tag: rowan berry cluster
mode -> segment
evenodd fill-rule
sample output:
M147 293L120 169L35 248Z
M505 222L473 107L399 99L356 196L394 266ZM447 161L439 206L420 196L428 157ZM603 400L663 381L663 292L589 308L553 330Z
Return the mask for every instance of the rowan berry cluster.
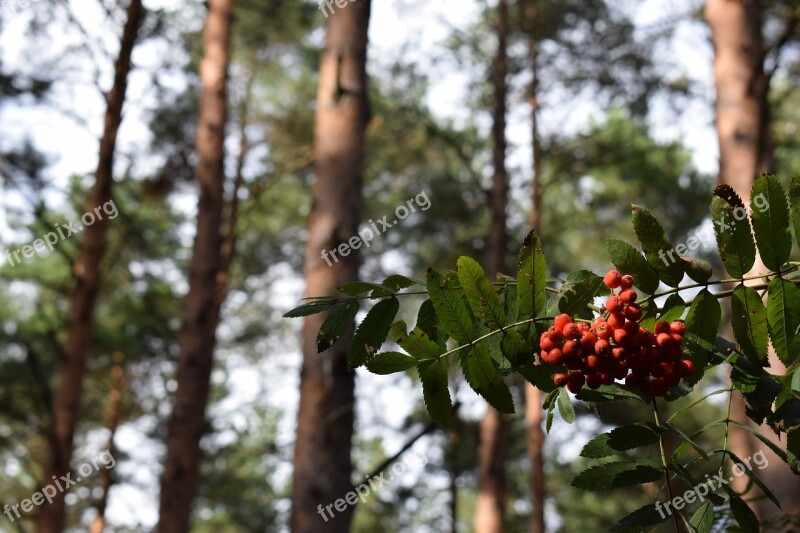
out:
M629 275L622 276L618 270L611 270L604 277L604 283L612 292L605 302L605 313L591 321L574 321L567 313L556 316L554 325L540 336L540 357L544 363L565 367L566 371L554 374L553 381L557 387L566 386L569 391L577 393L586 385L593 389L622 380L628 386L655 396L662 396L682 379L695 373L693 363L683 357L681 346L686 330L684 321L656 322L653 333L639 325L643 312L642 307L636 303L637 293L633 288L634 278Z

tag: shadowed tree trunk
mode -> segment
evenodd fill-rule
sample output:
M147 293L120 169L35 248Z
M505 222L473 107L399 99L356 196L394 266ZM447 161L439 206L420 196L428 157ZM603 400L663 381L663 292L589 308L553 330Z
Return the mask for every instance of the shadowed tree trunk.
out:
M545 533L544 507L546 492L544 470L544 450L545 434L542 426L543 416L541 391L526 381L525 388L525 414L527 433L527 446L529 459L531 466L531 488L532 496L531 529L532 533ZM541 168L542 153L539 126L539 42L534 34L536 11L535 5L526 5L524 15L531 30L528 41L528 46L531 75L531 81L528 90L528 99L531 111L532 173L531 182L532 204L529 220L531 228L541 236L541 209L542 201Z
M371 1L364 0L350 4L328 17L325 47L321 57L315 132L315 177L305 261L306 296L322 296L336 294L336 286L357 280L359 263L358 252L353 250L324 261L321 252L334 249L357 234L362 208L362 176L364 164L364 136L369 117L366 67L369 21ZM296 533L310 533L320 531L349 532L353 509L350 505L340 512L331 506L336 500L344 497L353 487L351 453L354 418L354 374L347 369L346 352L352 332L321 354L317 352L316 337L325 316L313 315L304 320L301 342L303 358L300 380L300 403L297 420L292 497L291 530Z
M93 316L100 283L100 267L106 245L106 236L109 222L107 218L97 216L93 224L84 227L82 240L73 269L75 284L70 297L70 311L66 343L59 371L59 379L53 397L53 427L49 439L49 455L44 480L67 474L70 470L75 426L80 410L83 381L87 365L87 359L93 335ZM131 0L116 62L113 85L106 97L107 104L94 184L86 200L85 212L90 213L112 200L113 166L118 131L122 120L122 112L131 64L131 55L142 20L145 14L141 0ZM62 532L65 520L65 493L58 493L50 504L40 507L37 519L37 531L44 533Z
M488 265L489 275L494 279L497 273L506 271L508 240L506 225L506 214L508 191L508 179L505 162L507 144L505 135L507 106L507 65L508 6L505 0L499 0L497 8L497 30L498 46L493 71L494 96L493 117L493 166L494 170L490 197L491 217L489 232L489 250ZM476 506L475 533L497 533L502 532L506 494L506 479L505 467L507 422L502 413L489 405L480 425L479 469L480 473Z
M750 191L757 174L774 170L774 148L770 133L769 90L771 79L775 71L780 50L791 38L798 21L794 19L787 22L783 35L770 47L765 44L762 32L763 18L759 2L755 0L708 0L706 7L706 18L710 28L714 52L714 70L717 93L716 116L720 154L718 181L732 186L745 203L749 205ZM770 467L759 474L784 507L782 512L793 513L800 511L800 481L781 460L744 430L732 426L729 438L731 450L740 458L750 457L756 451L763 451L767 456ZM736 392L731 407L731 419L749 423L741 395ZM765 498L752 504L761 521L780 511ZM784 373L785 369L772 350L769 351L770 370L774 373ZM767 73L764 60L769 50L776 55L776 65ZM786 443L778 441L770 428L763 426L758 430L784 449ZM738 492L747 488L747 479L736 478L732 483ZM763 272L765 267L758 256L752 273Z
M200 67L201 91L199 102L199 120L196 144L198 159L195 173L199 189L197 228L192 256L189 265L189 291L185 298L183 322L179 337L180 351L177 376L177 388L166 440L167 451L161 485L158 533L179 533L188 531L193 499L195 495L200 454L199 443L206 426L205 414L209 392L219 308L218 278L222 264L222 237L221 232L224 204L224 152L230 36L234 0L209 0L204 33L204 56Z

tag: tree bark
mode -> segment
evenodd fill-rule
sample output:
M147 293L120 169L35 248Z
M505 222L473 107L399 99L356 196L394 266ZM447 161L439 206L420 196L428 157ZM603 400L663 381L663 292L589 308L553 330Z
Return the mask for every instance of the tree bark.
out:
M774 170L774 146L770 134L769 89L772 74L765 71L764 60L766 53L762 32L762 14L759 2L755 0L708 0L706 7L706 18L709 25L715 54L714 69L717 92L716 121L719 139L720 159L719 182L731 185L747 205L749 203L751 187L757 174ZM784 513L800 512L800 481L785 464L766 447L752 438L749 433L737 428L731 428L729 440L732 451L740 458L749 457L757 451L764 451L770 466L760 476L782 504ZM779 510L765 498L752 504L761 521L775 514ZM732 401L732 419L749 424L741 395L736 393ZM781 374L785 369L771 349L769 360L772 372ZM763 426L756 429L780 446L785 447L768 427ZM764 272L764 265L758 256L752 272ZM747 486L746 480L736 479L733 487L741 491Z
M493 69L494 100L493 113L493 177L490 197L491 217L489 232L489 275L496 279L496 275L506 271L508 240L506 225L506 211L508 199L508 178L505 163L507 144L505 133L507 108L507 56L508 8L505 0L499 0L497 7L497 30L498 47ZM480 425L479 469L480 473L476 506L475 533L500 533L503 529L506 489L505 467L507 422L501 412L489 405Z
M217 278L221 269L222 237L221 232L224 204L224 144L227 113L227 85L233 0L209 0L204 33L204 56L200 67L201 91L199 102L199 119L196 147L198 155L196 178L200 189L196 235L189 267L189 290L184 302L183 324L179 336L180 351L177 376L178 384L166 440L167 452L161 484L158 533L178 533L188 531L196 488L200 455L199 442L206 428L205 414L208 398L219 311Z
M316 176L313 187L313 199L305 261L306 292L308 296L336 295L336 286L358 279L359 255L356 249L323 261L322 252L333 249L356 235L362 211L362 176L364 164L365 133L369 118L366 65L371 1L365 0L348 5L328 18L325 47L321 57L314 144ZM298 410L292 494L291 530L296 533L309 533L318 531L345 532L349 530L353 509L350 505L342 513L327 507L344 496L353 487L351 453L354 419L354 374L347 369L346 352L352 332L321 354L317 353L316 337L325 316L313 315L304 320L301 342L303 358L300 380L300 405Z
M108 394L108 402L106 416L106 426L110 433L107 446L109 453L113 456L116 452L114 441L121 417L122 399L126 384L125 372L122 365L124 360L121 354L115 354L115 359L119 358L117 364L112 369L112 387ZM92 520L88 533L104 533L106 526L105 515L108 503L109 493L114 481L110 470L105 469L100 472L101 480L100 479L102 493L96 506L98 515Z
M83 237L73 269L75 284L70 297L70 314L64 356L59 369L59 379L53 398L53 426L49 441L49 455L44 480L69 473L75 427L80 409L84 376L93 335L93 316L100 283L100 267L106 246L106 238L109 222L107 218L97 216L94 224L85 226ZM113 86L105 98L107 104L94 184L85 203L85 212L91 212L112 200L113 166L118 131L121 124L128 76L131 69L131 55L145 11L140 0L131 0L116 62ZM41 533L62 532L65 524L65 509L64 492L53 497L53 502L40 508L37 518L37 531Z
M543 416L541 391L526 381L525 388L525 414L527 433L527 447L531 470L532 509L531 514L531 532L536 533L544 533L545 529L544 507L546 492L544 470L544 452L545 434L542 426ZM536 11L534 4L526 7L525 17L529 20L530 33L528 43L530 60L531 78L528 97L531 111L532 173L531 181L532 205L529 220L531 228L541 236L541 211L542 201L541 168L542 153L539 123L539 70L538 66L539 42L534 34Z

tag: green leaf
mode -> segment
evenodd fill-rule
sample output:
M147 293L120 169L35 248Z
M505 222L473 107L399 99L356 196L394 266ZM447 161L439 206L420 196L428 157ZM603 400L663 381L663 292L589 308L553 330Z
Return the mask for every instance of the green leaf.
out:
M661 280L671 287L678 287L684 275L683 265L677 253L672 245L667 239L662 226L648 210L636 205L632 205L632 214L634 229L648 262L658 273Z
M798 172L791 181L789 185L789 198L790 202L791 216L796 240L800 245L800 172Z
M343 293L353 295L357 295L371 292L371 297L374 298L393 295L393 291L386 287L385 286L373 283L360 281L340 285L337 290Z
M658 320L670 322L680 319L686 309L684 300L677 294L671 294L665 302Z
M461 343L469 342L475 338L475 329L464 299L463 291L456 287L452 276L443 275L430 268L427 272L427 287L430 298L433 303L440 325L452 338Z
M788 206L785 191L776 177L768 174L763 174L756 179L751 191L750 201L752 224L761 259L765 266L773 271L778 271L789 258L792 246L791 234L789 228L790 223Z
M713 347L720 325L722 313L720 304L716 297L706 289L702 289L695 297L690 307L685 320L687 333L684 339L684 352L694 364L696 370L695 375L687 379L687 383L695 385L702 377L708 358L712 355L712 351L708 349L701 344L694 341L695 337Z
M768 337L767 326L767 313L761 298L755 289L741 284L734 289L731 299L732 321L734 335L742 350L753 361L763 365L767 364Z
M421 305L417 316L416 327L428 335L430 339L440 344L441 347L444 348L446 335L442 334L440 339L438 324L438 319L433 304L430 299L426 299Z
M439 357L445 350L441 345L433 341L425 332L420 329L415 327L410 333L407 333L407 326L404 321L398 321L391 326L389 337L399 345L416 359L434 359Z
M552 367L548 365L535 365L532 361L528 361L517 367L516 371L527 381L543 392L550 392L556 389L553 380L553 374Z
M377 354L366 363L366 368L372 373L380 375L386 375L404 371L417 365L418 361L414 358L398 352L391 351Z
M353 326L354 321L359 308L359 303L355 300L349 300L344 304L333 309L326 318L321 327L316 340L318 353L322 353L328 349L350 330Z
M787 431L787 463L791 466L794 473L800 475L800 427L795 427Z
M760 528L757 516L742 498L728 486L724 486L725 491L729 494L729 503L731 511L739 526L744 532L756 531L760 531Z
M640 533L651 530L655 526L668 520L671 516L662 510L660 513L656 506L655 502L644 506L631 513L615 524L610 530L611 532Z
M599 276L587 270L579 270L568 275L567 279L557 295L558 301L558 307L560 312L573 315L584 309L604 286L603 279Z
M658 289L659 281L658 273L647 261L641 253L629 244L621 240L612 238L607 238L607 248L610 259L615 268L623 274L631 274L635 279L635 286L643 292L647 294L652 294Z
M551 430L554 417L554 414L552 410L551 410L547 412L546 419L546 432L549 434Z
M677 436L682 441L692 447L698 454L701 457L707 461L709 459L706 453L692 438L687 435L679 428L668 422L663 424L663 428ZM678 450L676 450L673 455L677 454Z
M650 445L658 442L658 428L648 422L641 422L619 427L595 437L585 445L580 455L589 458L601 458L618 454L623 451Z
M797 331L800 326L800 289L792 282L779 278L775 278L769 283L768 290L767 316L770 338L777 354L783 364L789 366L795 361L798 353L797 349L791 349L797 338Z
M709 533L713 524L713 520L714 516L713 511L713 506L710 502L706 502L696 510L688 522L700 533Z
M484 398L491 405L501 412L510 414L514 412L514 404L510 391L504 382L502 376L493 365L491 357L483 345L474 345L467 356L462 358L462 367L466 381L474 391Z
M638 460L636 461L629 461L613 462L591 467L581 473L572 481L572 485L581 489L593 491L602 491L644 483L656 481L664 476L664 472L661 466L654 461L646 460Z
M379 349L386 339L393 321L399 309L399 302L396 297L379 301L368 313L357 329L348 351L348 368L353 369L366 363Z
M746 215L746 209L742 200L729 185L718 185L714 192L715 196L712 200L711 209L711 214L718 247L723 263L728 273L735 278L741 278L754 266L756 251L748 219ZM744 212L744 219L740 214Z
M423 388L423 396L426 407L432 419L439 424L443 426L447 426L452 410L452 404L448 384L448 366L445 358L442 358L437 361L420 365L420 376Z
M482 267L473 259L462 255L457 262L457 275L467 300L475 315L486 320L488 326L493 329L498 329L504 326L506 318L499 296L487 277Z
M645 403L645 398L639 392L622 385L614 384L610 385L602 385L595 390L585 387L575 396L581 401L597 403L609 401L633 399Z
M380 284L389 288L396 292L396 291L416 285L426 285L422 282L402 275L395 274L389 276Z
M711 264L704 260L688 258L682 258L683 266L686 273L692 280L698 283L706 283L713 275Z
M773 493L762 481L748 465L730 450L723 450L733 461L735 465L738 465L738 469L744 473L762 492L768 498L780 509L781 505ZM735 470L733 473L736 474Z
M545 308L546 298L545 288L546 284L546 268L545 257L541 249L541 241L534 231L531 231L524 240L519 253L519 264L517 274L517 292L519 315L519 320L531 319L542 315Z
M754 436L772 451L777 456L788 465L796 473L800 473L800 460L796 453L788 454L782 449L772 442L769 437L762 435L759 431L747 424L744 424L731 419L730 424L735 426L748 432Z
M560 388L557 403L558 410L562 418L569 424L573 423L575 419L575 411L568 393L564 388Z
M331 299L325 299L323 300L316 300L299 306L284 314L283 318L296 318L308 316L320 313L342 302Z

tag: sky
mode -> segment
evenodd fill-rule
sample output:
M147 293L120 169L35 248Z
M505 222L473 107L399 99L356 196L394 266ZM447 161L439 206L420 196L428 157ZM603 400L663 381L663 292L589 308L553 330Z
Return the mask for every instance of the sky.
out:
M405 59L425 65L432 83L428 103L438 116L459 121L469 118L463 102L466 97L465 76L433 65L433 58L443 55L442 43L452 27L465 28L480 14L482 2L471 0L374 0L370 30L371 71L382 58L394 58L402 50ZM49 199L55 205L63 201L63 191L71 174L90 174L96 165L97 141L101 132L103 102L88 64L78 64L62 71L78 84L59 84L54 99L56 106L3 106L0 111L3 134L1 149L28 137L54 161L46 173L54 185ZM711 50L702 24L681 24L674 42L662 51L665 58L676 60L690 77L698 81L703 100L694 101L679 117L663 105L656 108L651 119L654 135L661 140L682 139L692 151L694 162L701 171L714 174L717 166L716 134L713 128ZM293 438L293 420L298 398L296 332L275 341L278 350L284 353L279 366L281 379L273 380L274 362L252 367L234 353L226 358L228 368L215 372L215 379L227 379L236 393L213 408L234 427L247 423L247 417L236 413L260 397L287 410L279 436L282 445L290 448ZM151 429L152 419L124 426L119 433L119 444L131 458L117 466L121 474L131 475L136 483L113 489L109 512L117 521L133 524L139 521L150 527L155 521L159 446L142 435ZM388 454L405 439L397 429L414 403L406 399L418 393L408 378L359 374L359 421L383 421L363 426L365 438L373 434L386 437ZM131 76L128 101L119 140L122 153L118 168L132 161L137 165L153 164L143 150L149 135L141 108L152 103L153 95L147 88L149 70L157 68L167 50L149 42L135 49L134 61L138 69ZM116 55L118 27L109 27L94 0L69 0L70 6L91 39L93 52L99 67L98 85L106 90L111 82L111 59ZM24 69L27 59L23 51L30 49L26 29L34 0L12 0L11 7L4 3L7 19L0 37L0 57L5 67ZM520 183L525 184L531 157L527 108L519 104L511 110L508 129L510 166L521 169ZM645 27L697 5L698 0L629 0L638 25ZM577 131L592 118L600 118L602 110L569 101L567 105L578 109L565 124L560 110L543 110L544 130ZM302 296L303 284L295 273L278 271L274 275L288 281L268 296L274 306L288 310ZM41 38L37 60L56 53L70 43L81 42L82 36L72 31L54 31ZM0 252L12 237L6 225L6 211L24 200L0 190ZM464 411L477 418L486 405L471 395L465 398ZM177 0L144 0L148 9L175 5ZM184 198L180 204L189 214L195 212L194 198ZM560 453L574 453L583 443L575 439ZM525 185L520 185L511 192L525 199ZM98 447L103 440L92 436L88 447ZM77 121L55 109L59 106L81 120ZM180 80L166 76L161 81L180 84Z

